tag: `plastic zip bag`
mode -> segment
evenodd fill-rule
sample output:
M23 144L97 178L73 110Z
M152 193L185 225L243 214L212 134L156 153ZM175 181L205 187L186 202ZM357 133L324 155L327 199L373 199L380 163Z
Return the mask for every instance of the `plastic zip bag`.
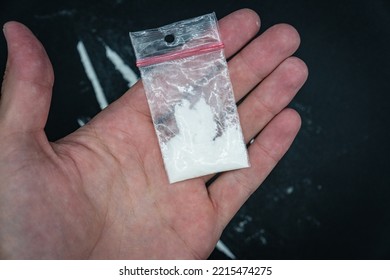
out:
M129 33L134 48L138 66L140 70L143 83L169 181L171 183L224 171L249 167L248 155L243 137L223 49L223 44L220 38L215 14L211 13L198 17L170 24L159 28Z

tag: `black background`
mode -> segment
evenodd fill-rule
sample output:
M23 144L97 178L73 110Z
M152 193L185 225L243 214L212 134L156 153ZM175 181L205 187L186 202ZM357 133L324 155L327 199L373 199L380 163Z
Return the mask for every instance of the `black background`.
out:
M310 73L307 83L290 105L301 114L303 121L302 128L293 146L260 188L242 208L226 229L221 239L239 259L390 259L389 161L389 135L390 3L384 0L366 1L284 1L280 0L246 1L135 1L115 0L96 1L0 0L0 24L10 20L18 20L29 26L45 46L54 66L56 81L51 109L46 130L50 139L55 140L79 128L78 119L86 121L100 111L92 86L86 75L76 47L79 40L84 43L107 98L110 103L127 90L127 83L105 55L105 44L113 50L137 72L128 32L150 28L215 11L218 19L240 8L252 8L261 15L262 31L276 23L285 22L294 25L301 34L302 43L297 55L307 63ZM6 40L0 38L0 66L4 69L6 58ZM210 258L228 258L221 251L215 250Z

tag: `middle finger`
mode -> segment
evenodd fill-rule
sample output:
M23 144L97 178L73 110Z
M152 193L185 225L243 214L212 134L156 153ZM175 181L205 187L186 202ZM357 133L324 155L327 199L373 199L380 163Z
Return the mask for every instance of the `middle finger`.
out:
M230 60L228 64L236 102L237 102L250 91L276 68L279 64L296 51L300 43L299 33L291 26L286 24L277 24L267 30L248 45Z

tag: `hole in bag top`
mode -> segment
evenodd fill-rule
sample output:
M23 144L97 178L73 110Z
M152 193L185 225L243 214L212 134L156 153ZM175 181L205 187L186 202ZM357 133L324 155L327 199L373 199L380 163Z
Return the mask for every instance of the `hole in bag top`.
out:
M169 34L164 37L164 38L167 43L173 43L175 40L175 36L173 34Z
M170 60L177 59L221 49L224 47L219 35L217 20L214 12L205 15L190 19L177 22L157 28L134 32L130 32L130 36L135 52L138 67L146 66Z

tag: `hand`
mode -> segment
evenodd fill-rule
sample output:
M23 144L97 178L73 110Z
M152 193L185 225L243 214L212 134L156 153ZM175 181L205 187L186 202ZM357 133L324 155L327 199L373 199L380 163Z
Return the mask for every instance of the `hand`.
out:
M250 168L222 173L208 188L204 185L211 176L184 181L170 186L168 182L142 84L139 82L82 128L54 143L48 142L44 129L49 109L54 77L52 67L43 47L29 30L19 23L10 22L5 25L4 31L8 46L8 61L2 89L0 108L0 258L121 259L206 259L212 251L224 228L247 199L264 180L289 147L300 128L300 117L294 110L285 108L306 80L307 68L301 60L291 56L299 46L300 38L293 27L283 24L273 26L236 54L258 31L260 24L259 18L253 11L245 9L230 14L219 22L226 55L230 57L229 68L237 102L247 96L238 108L246 142L256 137L249 148Z

